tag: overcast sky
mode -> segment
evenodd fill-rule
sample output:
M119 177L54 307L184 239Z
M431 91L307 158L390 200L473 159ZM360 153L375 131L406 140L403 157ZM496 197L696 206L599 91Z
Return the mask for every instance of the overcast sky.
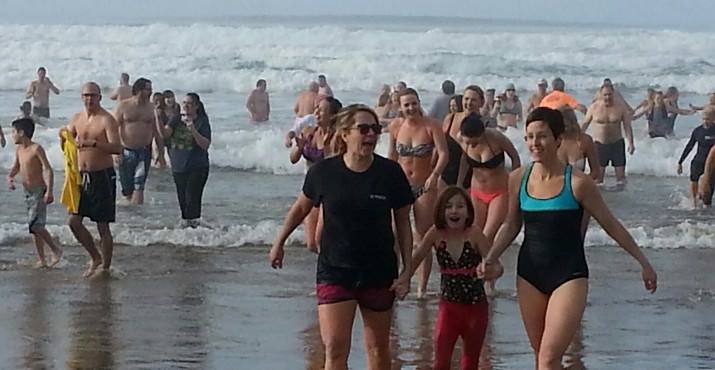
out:
M2 0L3 6L0 17L3 22L48 22L55 20L59 22L76 21L86 18L90 22L117 19L125 20L130 19L144 20L160 16L181 17L243 16L250 15L354 15L452 16L483 18L504 18L515 19L597 23L609 23L625 25L641 25L654 27L715 28L715 0L688 0L684 1L664 0L504 0L497 1L475 0L244 0L19 0Z

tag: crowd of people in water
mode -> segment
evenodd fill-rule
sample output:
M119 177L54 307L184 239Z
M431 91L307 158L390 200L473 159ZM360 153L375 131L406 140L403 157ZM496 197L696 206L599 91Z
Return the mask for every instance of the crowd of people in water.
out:
M632 120L647 117L649 137L671 137L676 117L701 112L702 124L695 129L677 165L678 174L694 146L698 146L690 167L691 198L710 206L715 180L715 93L704 107L679 108L677 88L671 87L665 93L649 88L647 97L633 109L607 78L589 103L583 104L567 93L563 79L539 80L536 91L523 106L512 83L500 93L471 84L457 94L454 82L444 81L441 96L425 111L417 91L403 82L383 86L375 106L353 104L342 106L323 74L298 96L294 107L295 119L284 139L290 162L307 164L304 183L269 253L271 267L282 268L285 256L284 246L291 233L303 223L307 248L317 254L316 291L321 338L325 346L325 369L346 369L356 309L361 310L369 369L390 369L389 338L395 300L406 298L413 275L417 275L417 298L424 298L435 257L441 278L439 308L434 334L434 369L449 369L457 338L462 338L462 369L476 369L487 328L489 300L495 295L494 281L505 272L499 258L524 226L524 236L516 267L518 304L538 369L560 369L562 356L577 330L586 305L589 272L584 253L584 240L591 217L639 263L645 288L653 293L657 286L656 272L626 229L610 211L599 191L607 166L614 166L618 186L625 186L626 153L635 154ZM145 183L151 167L171 167L184 227L201 227L201 198L208 179L211 123L198 93L186 93L179 105L172 90L154 93L150 80L122 74L119 87L109 97L118 102L112 113L101 107L102 89L92 81L81 87L82 108L59 133L65 160L65 179L60 201L69 209L69 228L90 256L86 277L109 273L114 243L109 225L115 221L117 172L122 195L130 204L143 204ZM28 89L21 116L11 123L17 157L7 179L12 190L15 177L20 173L26 199L29 231L37 248L39 266L58 264L63 252L45 228L47 205L54 201L53 172L43 147L32 140L36 125L50 116L49 95L60 92L41 68ZM266 122L271 117L267 81L260 79L245 101L252 122ZM530 160L523 160L504 130L523 129ZM99 249L83 223L85 217L96 223L100 238ZM374 153L382 133L389 141L387 157ZM53 253L49 263L44 256L44 244ZM576 112L584 114L580 124Z

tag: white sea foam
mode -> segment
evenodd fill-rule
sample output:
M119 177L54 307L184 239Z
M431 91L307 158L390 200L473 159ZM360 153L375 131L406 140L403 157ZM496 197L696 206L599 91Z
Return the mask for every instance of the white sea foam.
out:
M38 65L46 65L59 88L77 89L83 81L96 80L105 85L114 85L119 71L151 77L157 85L181 90L218 91L246 91L258 76L268 79L272 90L297 91L318 73L326 73L341 91L373 91L382 83L404 79L417 88L434 90L446 78L452 78L460 86L475 82L485 86L501 87L510 80L522 88L531 88L538 78L562 75L572 89L593 89L607 76L631 88L641 89L652 84L680 86L681 90L705 94L715 89L715 50L707 46L715 43L715 35L711 33L625 29L599 31L572 29L542 29L508 31L475 27L447 31L436 29L425 31L388 30L374 25L365 28L315 25L255 27L245 26L222 26L206 24L182 25L153 24L144 26L34 25L0 25L0 49L17 52L0 60L0 85L3 89L24 89Z
M285 131L275 127L267 128L232 129L215 134L210 151L211 165L280 175L287 174L299 174L304 172L304 164L291 165L288 158L289 150L284 147L283 142ZM676 177L676 165L687 139L650 139L645 137L644 128L636 128L636 153L632 156L628 156L627 171L631 174L665 177ZM63 167L63 159L57 136L57 129L48 129L38 128L34 139L45 147L49 160L55 169L61 171ZM529 159L521 130L511 129L506 133L515 145L523 162ZM1 150L0 155L0 168L10 168L14 159L14 150ZM387 154L388 136L382 135L376 152L383 155ZM684 169L687 176L688 166L684 165Z
M202 228L192 229L158 228L144 228L120 223L112 226L115 243L127 245L144 246L159 244L167 244L180 246L213 247L238 247L246 245L270 245L281 228L277 221L267 220L253 225L212 225L215 229ZM692 248L703 249L714 249L712 225L704 222L685 221L673 225L651 228L641 226L628 228L638 244L646 248L659 249ZM8 222L0 225L0 244L7 245L19 242L30 242L26 224ZM615 242L600 227L594 226L589 229L586 239L586 246L615 245ZM64 245L78 245L67 225L47 225L48 231ZM303 243L303 232L299 228L291 236L287 243ZM524 235L520 233L515 242L520 243ZM91 229L96 239L98 235Z

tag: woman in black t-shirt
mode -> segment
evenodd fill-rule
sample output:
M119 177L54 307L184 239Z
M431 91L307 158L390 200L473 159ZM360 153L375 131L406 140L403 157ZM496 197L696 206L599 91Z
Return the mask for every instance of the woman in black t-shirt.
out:
M325 369L346 368L355 311L359 306L363 320L369 369L390 369L389 337L394 297L404 298L409 290L411 266L412 234L409 218L410 207L414 200L408 180L398 164L374 153L381 127L377 116L368 106L352 105L341 111L337 119L338 155L319 162L309 169L302 192L288 213L283 227L270 252L270 262L273 268L282 268L285 241L313 208L322 205L324 222L317 267L317 291L319 322L326 355ZM396 256L393 247L396 234L403 263L399 276ZM392 220L394 215L396 229L393 234Z

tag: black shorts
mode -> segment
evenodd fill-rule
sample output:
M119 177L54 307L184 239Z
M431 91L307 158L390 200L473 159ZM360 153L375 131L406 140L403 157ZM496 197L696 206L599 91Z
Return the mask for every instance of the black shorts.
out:
M595 142L599 160L600 167L607 167L611 163L615 167L625 167L626 163L625 144L624 138L612 143L606 144Z
M696 161L692 160L690 166L690 181L693 182L698 182L700 178L704 173L705 168L705 164L704 162Z
M80 191L80 201L77 215L90 218L93 222L104 223L115 222L116 204L116 172L112 167L101 170L89 172L81 171L82 183Z
M39 117L50 118L50 108L48 107L42 107L34 106L33 109L33 113Z

